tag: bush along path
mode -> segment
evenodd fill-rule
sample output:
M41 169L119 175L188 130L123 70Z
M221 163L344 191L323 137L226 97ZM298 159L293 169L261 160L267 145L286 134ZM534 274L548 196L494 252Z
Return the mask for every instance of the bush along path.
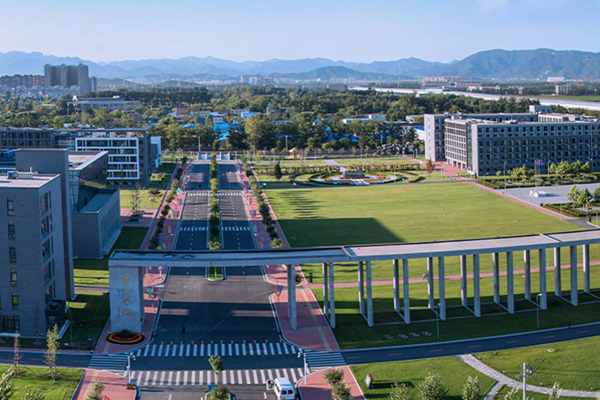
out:
M211 158L210 178L211 192L210 200L209 231L208 246L209 250L218 250L222 249L221 224L220 199L219 194L218 167L215 153ZM224 277L222 267L210 267L207 271L207 275L209 279L223 279Z

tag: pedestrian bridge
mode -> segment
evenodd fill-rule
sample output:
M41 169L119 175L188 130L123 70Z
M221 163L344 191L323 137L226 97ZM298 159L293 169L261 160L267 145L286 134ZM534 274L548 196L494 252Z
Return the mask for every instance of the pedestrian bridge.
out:
M531 277L531 251L538 251L539 271L539 308L547 309L546 286L547 250L551 249L554 256L555 295L562 297L561 275L561 248L569 248L570 297L564 299L576 306L578 302L578 286L577 249L583 247L583 291L590 294L590 245L600 244L600 230L590 230L507 237L502 237L452 241L304 248L256 250L184 251L131 250L116 250L109 259L111 322L113 332L125 329L139 332L144 319L143 296L143 271L145 267L219 267L310 264L320 263L323 267L324 312L332 327L335 327L335 263L358 263L358 298L360 311L369 326L373 326L373 307L371 271L371 261L389 260L393 269L394 309L406 323L410 323L410 305L409 260L427 259L427 272L424 276L428 285L428 307L439 315L441 320L446 320L445 269L444 258L460 256L461 304L477 317L481 317L480 272L480 259L486 255L491 255L493 267L493 299L510 313L514 313L514 252L523 252L523 262L525 285L525 299L532 302ZM296 312L295 268L288 268L288 313L293 329L297 329ZM506 253L506 281L507 297L505 306L500 300L500 253ZM472 307L469 301L467 280L467 257L472 257ZM437 280L434 271L434 263L437 259ZM438 287L437 301L435 294L435 280Z

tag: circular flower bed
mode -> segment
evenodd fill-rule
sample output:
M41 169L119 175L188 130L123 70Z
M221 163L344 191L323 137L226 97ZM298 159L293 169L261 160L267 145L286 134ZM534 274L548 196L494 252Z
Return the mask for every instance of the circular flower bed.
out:
M144 336L139 333L127 331L120 331L122 332L117 332L109 334L107 338L108 341L115 344L126 345L130 345L139 343L144 340Z

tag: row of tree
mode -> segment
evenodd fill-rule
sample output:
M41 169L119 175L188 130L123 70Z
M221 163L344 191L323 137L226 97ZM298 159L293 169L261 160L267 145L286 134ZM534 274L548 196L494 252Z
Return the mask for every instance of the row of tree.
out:
M209 223L210 234L209 243L209 250L218 250L222 248L220 233L221 227L220 199L218 193L219 189L218 172L218 167L215 153L213 154L211 159L210 180L211 188Z

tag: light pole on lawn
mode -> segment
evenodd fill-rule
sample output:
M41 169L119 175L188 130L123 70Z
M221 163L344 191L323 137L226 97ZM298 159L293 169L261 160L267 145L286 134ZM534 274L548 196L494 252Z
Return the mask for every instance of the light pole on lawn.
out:
M441 310L441 303L438 303L438 309L436 312L436 325L437 339L438 341L440 337L439 322L439 314Z
M308 367L307 363L306 354L305 352L298 352L298 358L300 358L303 356L304 375L304 377L303 379L306 384L306 378L308 374Z
M527 400L526 389L526 378L530 376L534 376L535 377L536 375L532 369L526 365L524 361L522 368L522 372L520 375L516 375L516 379L521 378L523 379L523 400Z
M135 359L135 357L132 351L127 353L128 360L127 369L127 373L128 383L132 383L131 376L131 363L132 357L134 361Z
M504 180L504 199L506 202L506 188L507 184L506 173L506 161L504 161L504 174L503 172Z
M539 293L536 297L536 302L537 306L536 310L537 318L537 327L539 330L540 325L539 314L540 306L540 302L541 298L543 295L543 293Z

